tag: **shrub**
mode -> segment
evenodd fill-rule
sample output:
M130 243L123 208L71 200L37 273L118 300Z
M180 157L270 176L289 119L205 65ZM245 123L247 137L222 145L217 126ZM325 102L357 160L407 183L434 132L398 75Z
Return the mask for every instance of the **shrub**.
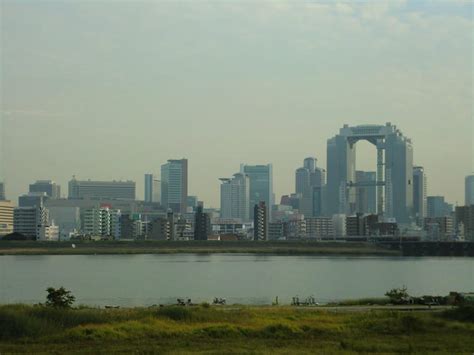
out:
M173 306L169 307L165 307L158 310L157 315L166 317L176 321L188 321L192 319L192 312L188 309L184 307L180 306Z
M464 306L461 306L454 309L447 310L442 313L443 317L448 319L455 320L463 322L474 322L474 306L472 305L468 305Z
M56 289L52 287L48 287L46 291L48 292L46 304L48 306L58 308L70 308L75 301L75 297L70 293L72 292L67 290L63 287L58 288L60 289Z

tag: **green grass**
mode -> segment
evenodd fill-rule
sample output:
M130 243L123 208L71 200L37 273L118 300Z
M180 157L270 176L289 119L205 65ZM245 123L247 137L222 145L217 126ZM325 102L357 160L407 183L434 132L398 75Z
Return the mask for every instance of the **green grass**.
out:
M412 353L471 354L474 349L474 328L472 308L435 312L403 312L399 311L333 312L325 310L285 307L244 307L240 306L214 307L186 307L170 306L159 308L103 309L84 308L68 310L51 309L39 306L9 305L0 307L0 353L115 353L119 352L156 353L181 353L198 352L211 354L236 353L270 354L319 353Z

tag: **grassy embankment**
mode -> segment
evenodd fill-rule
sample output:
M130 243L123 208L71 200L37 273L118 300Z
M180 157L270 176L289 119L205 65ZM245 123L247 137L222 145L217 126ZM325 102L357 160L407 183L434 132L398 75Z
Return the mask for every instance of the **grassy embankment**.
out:
M82 352L87 353L146 352L169 353L203 352L219 354L224 353L325 353L420 353L471 354L474 350L474 309L454 310L439 312L402 312L398 311L334 312L303 308L279 307L211 307L207 306L121 309L86 309L60 310L37 306L11 305L0 307L0 353L49 353Z
M330 255L353 256L397 256L401 255L399 250L392 250L369 243L358 243L299 241L281 241L263 242L241 241L182 241L178 242L172 241L113 241L67 242L11 241L0 241L0 255L40 255L44 254L61 255L108 254L160 254L183 253L248 253L294 255ZM73 242L76 247L72 247Z

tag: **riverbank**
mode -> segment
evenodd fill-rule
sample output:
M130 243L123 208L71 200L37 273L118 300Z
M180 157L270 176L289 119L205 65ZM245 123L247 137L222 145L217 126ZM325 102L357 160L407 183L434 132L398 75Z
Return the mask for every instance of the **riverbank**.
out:
M263 242L241 241L98 241L64 242L14 241L0 241L0 255L82 255L105 254L161 254L194 253L202 254L217 253L243 253L289 255L367 256L401 256L401 252L397 249L393 249L369 243L349 242L325 242L303 241L273 241Z
M363 309L357 312L331 311L314 308L278 307L211 306L204 304L199 306L187 307L170 306L164 307L121 309L95 309L87 308L63 310L37 306L16 305L0 306L0 353L116 353L121 352L132 353L251 353L255 354L312 353L412 353L469 354L474 350L474 336L473 310L458 310L418 312L397 310L371 310Z

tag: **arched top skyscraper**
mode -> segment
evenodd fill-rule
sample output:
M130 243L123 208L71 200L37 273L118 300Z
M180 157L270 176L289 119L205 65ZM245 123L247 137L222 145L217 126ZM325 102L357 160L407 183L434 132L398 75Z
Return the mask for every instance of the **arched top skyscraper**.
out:
M405 137L395 125L388 123L384 125L364 125L354 126L344 125L336 136L328 140L327 145L327 206L329 214L335 214L339 213L352 214L356 203L354 189L360 184L356 180L356 143L360 140L367 140L377 148L377 178L375 184L377 188L377 212L387 218L394 218L401 223L407 223L411 221L413 206L413 150L411 140Z

